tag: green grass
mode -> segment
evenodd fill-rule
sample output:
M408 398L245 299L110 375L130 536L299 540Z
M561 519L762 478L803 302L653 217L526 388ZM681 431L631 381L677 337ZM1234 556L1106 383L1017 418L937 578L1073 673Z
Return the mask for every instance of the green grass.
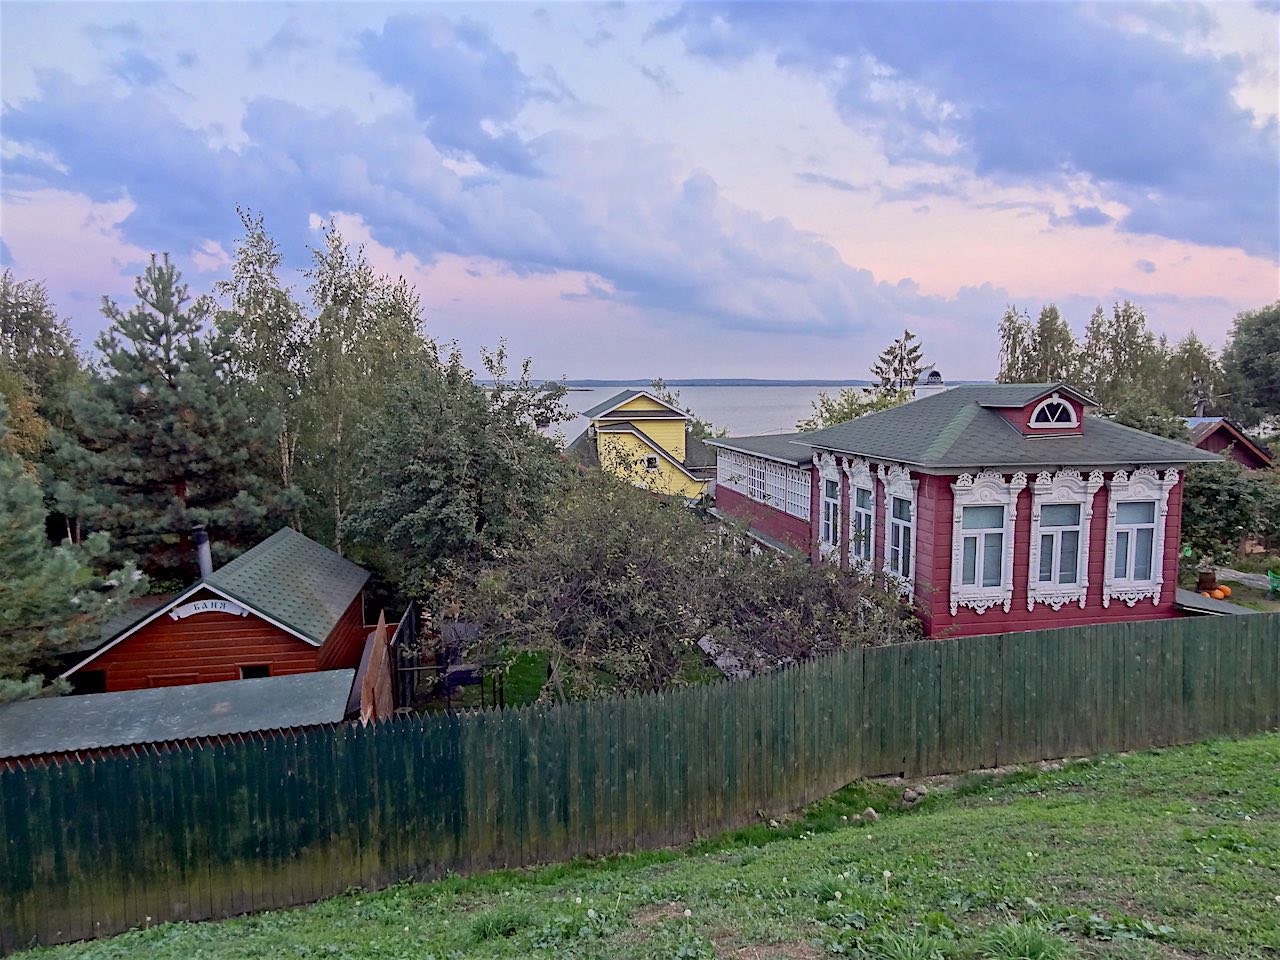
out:
M437 958L741 958L857 957L861 960L1063 960L1068 957L1137 960L1214 957L1260 960L1280 956L1280 735L1067 763L1057 770L1026 769L936 782L916 808L901 808L901 784L858 782L776 826L764 823L674 849L396 887L379 893L355 892L311 906L218 923L165 925L104 941L37 952L39 958ZM869 804L884 814L878 822L856 822L854 816Z
M1232 588L1231 596L1227 598L1229 602L1264 612L1275 612L1280 611L1280 599L1275 600L1270 599L1269 590L1256 588L1231 580L1221 581Z

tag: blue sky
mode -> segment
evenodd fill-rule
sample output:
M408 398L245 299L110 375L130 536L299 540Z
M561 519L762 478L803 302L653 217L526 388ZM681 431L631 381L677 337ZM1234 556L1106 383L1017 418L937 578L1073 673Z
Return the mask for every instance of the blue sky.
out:
M996 322L1006 306L1056 302L1079 330L1095 305L1129 297L1144 305L1153 327L1176 338L1191 328L1220 345L1235 313L1280 298L1279 17L1275 4L846 3L798 4L30 4L0 6L3 260L21 276L41 279L86 341L101 327L100 296L126 298L149 251L170 251L201 291L223 275L239 230L236 204L261 212L296 269L330 218L384 270L405 275L420 288L431 334L460 342L469 357L503 337L545 377L862 377L877 350L908 325L949 377L993 376Z

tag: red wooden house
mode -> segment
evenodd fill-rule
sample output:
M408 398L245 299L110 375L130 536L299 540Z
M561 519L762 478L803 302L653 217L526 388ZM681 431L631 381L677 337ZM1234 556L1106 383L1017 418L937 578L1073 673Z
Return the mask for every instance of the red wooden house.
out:
M1213 454L1086 414L1090 400L1067 384L965 385L820 431L786 437L754 437L709 441L720 448L716 507L770 537L803 546L812 559L877 573L912 601L928 636L972 635L1131 619L1178 617L1176 580L1181 516L1181 468L1188 462L1219 459Z
M107 624L98 645L81 653L63 674L78 692L110 692L358 667L368 631L364 623L363 592L369 572L292 529L286 527L217 570L209 573L176 596L148 599Z
M1268 469L1274 463L1270 451L1244 433L1238 425L1225 417L1187 417L1190 441L1197 448L1233 458L1247 469Z

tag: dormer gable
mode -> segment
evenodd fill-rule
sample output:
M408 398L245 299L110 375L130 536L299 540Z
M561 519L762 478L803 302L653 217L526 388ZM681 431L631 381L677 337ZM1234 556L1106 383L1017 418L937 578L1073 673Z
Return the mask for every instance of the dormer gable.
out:
M685 421L690 420L690 415L667 402L643 390L626 390L586 411L584 415L593 422L660 420Z
M1045 384L1043 392L1038 392L1029 401L1024 398L1020 406L986 403L981 405L994 409L1022 435L1028 437L1079 436L1083 431L1083 421L1086 409L1092 402L1089 398L1066 384Z

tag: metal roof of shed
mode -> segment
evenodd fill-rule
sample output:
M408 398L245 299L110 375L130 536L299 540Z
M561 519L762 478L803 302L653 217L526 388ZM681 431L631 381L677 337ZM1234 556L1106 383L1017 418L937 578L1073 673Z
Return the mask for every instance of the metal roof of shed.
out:
M355 670L346 669L282 676L29 700L0 705L0 759L183 740L332 723L343 720Z

